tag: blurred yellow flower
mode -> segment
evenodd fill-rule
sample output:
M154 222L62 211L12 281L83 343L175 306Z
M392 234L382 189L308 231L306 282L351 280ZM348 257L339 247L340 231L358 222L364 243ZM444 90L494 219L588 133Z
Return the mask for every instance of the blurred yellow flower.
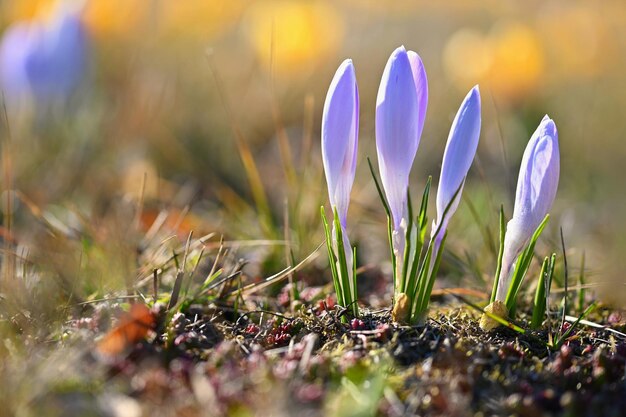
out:
M444 70L449 78L463 91L470 88L487 77L491 68L493 61L493 46L491 41L488 37L473 29L461 29L451 36L446 45L443 51L443 64Z
M544 52L538 37L531 28L516 22L502 22L495 25L487 36L471 29L462 29L451 36L446 45L443 52L443 63L447 76L463 91L476 83L486 84L497 97L507 100L514 100L532 92L538 86L543 74L544 64Z
M58 1L52 0L12 0L4 2L0 1L0 15L2 18L2 23L7 24L22 20L28 20L48 17Z
M39 11L43 5L48 6L51 1L37 0L23 0L21 1L14 1L0 2L0 16L2 16L2 21L6 24L20 20L28 20L38 15Z
M406 16L406 12L413 12L419 8L430 5L432 2L415 0L409 1L391 1L369 0L344 0L348 3L358 7L371 13L386 13L402 15Z
M502 2L498 0L467 0L445 1L419 0L394 0L390 1L372 0L343 0L348 4L353 5L372 14L376 17L380 17L381 13L387 15L410 19L416 17L416 15L434 12L445 12L447 16L460 15L469 11L473 11L477 9L494 10L495 8L502 7Z
M342 40L344 22L331 4L327 2L284 0L269 2L258 2L249 11L247 17L247 24L249 40L256 53L266 68L272 68L275 74L286 75L296 75L314 69L318 62L326 59L336 52Z
M494 93L510 99L514 99L532 92L539 84L544 68L544 53L540 40L532 29L519 23L511 22L504 22L496 25L490 35L494 45L493 56L493 63L489 76L489 84Z
M163 1L160 12L164 32L169 35L180 35L205 39L220 33L234 23L240 16L245 7L249 2L242 0L186 0L182 1Z
M546 10L540 14L540 22L545 40L552 52L551 70L555 70L558 79L567 79L592 76L602 73L608 63L620 54L616 50L615 38L610 33L610 19L606 18L611 15L599 5L576 4L570 7L561 6Z
M111 35L124 37L136 35L138 26L145 22L156 2L144 0L139 1L127 0L87 0L84 13L86 24L96 36L107 36Z

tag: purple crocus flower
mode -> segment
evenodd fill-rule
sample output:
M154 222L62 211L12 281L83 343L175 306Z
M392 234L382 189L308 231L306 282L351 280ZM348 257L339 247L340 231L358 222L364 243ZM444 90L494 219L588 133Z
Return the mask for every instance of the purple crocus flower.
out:
M560 161L557 129L554 121L546 115L532 136L524 152L518 179L513 217L507 224L503 253L502 267L499 279L495 300L504 302L510 283L515 261L534 232L548 213L554 201L558 185Z
M343 246L349 275L348 280L351 294L356 294L355 283L352 276L353 255L349 240L346 233L347 215L351 190L355 174L358 143L359 97L354 67L351 60L347 59L339 67L334 76L328 91L323 111L321 141L323 164L327 182L330 202L333 209L337 211L343 238ZM335 239L335 225L333 221L333 238L335 249L337 246Z
M464 182L475 155L479 141L481 126L481 101L479 87L475 86L469 92L464 99L453 121L444 153L436 201L437 211L437 217L432 226L431 237L435 239L434 256L437 252L442 239L445 234L448 222L458 207ZM444 212L449 205L448 210L444 217Z
M385 67L378 92L376 112L376 139L379 167L382 183L391 212L393 231L393 244L395 257L401 257L404 251L407 220L407 196L409 175L419 143L427 107L427 80L425 70L421 60L415 52L407 52L402 45L392 53Z
M48 22L18 22L7 29L0 45L0 86L11 101L19 101L26 97L34 99L36 103L43 104L65 100L73 93L82 80L86 69L87 59L87 34L79 15L81 11L68 4L60 3L54 17Z
M337 210L341 226L346 227L348 208L351 190L355 175L358 140L359 102L358 90L354 68L351 60L347 59L339 67L334 76L329 88L323 110L321 140L323 164L327 182L330 201L332 208Z

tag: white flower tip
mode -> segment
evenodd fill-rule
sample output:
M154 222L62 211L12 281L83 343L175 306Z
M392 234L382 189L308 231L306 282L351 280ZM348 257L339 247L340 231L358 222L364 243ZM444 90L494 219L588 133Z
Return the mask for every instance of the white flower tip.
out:
M342 75L346 73L354 74L354 66L352 60L353 59L348 58L343 61L338 68L336 73Z
M394 50L391 56L391 57L395 57L394 58L400 55L407 55L407 51L403 44Z
M479 106L480 106L481 97L480 94L479 86L475 85L468 93L466 97L466 100L470 101Z
M558 133L557 130L556 125L552 119L546 114L542 120L540 124L544 135L545 135L549 136L553 138L557 138Z
M418 66L422 66L423 68L423 62L420 56L417 52L410 50L406 52L408 53L407 54L411 60L416 62Z
M481 98L479 89L477 84L470 90L464 98L456 117L459 118L459 117L467 119L469 115L473 115L469 118L478 118L480 122L481 104ZM454 123L451 132L454 130L456 123ZM480 128L480 125L477 126Z

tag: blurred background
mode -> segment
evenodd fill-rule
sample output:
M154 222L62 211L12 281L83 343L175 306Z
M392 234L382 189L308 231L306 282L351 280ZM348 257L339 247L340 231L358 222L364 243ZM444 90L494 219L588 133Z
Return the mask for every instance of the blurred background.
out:
M480 84L483 107L483 126L477 158L466 185L463 202L453 222L442 273L459 279L470 275L469 287L489 283L494 270L493 240L497 234L499 204L510 217L517 175L524 146L546 112L557 122L561 149L561 181L549 229L542 240L541 255L560 250L559 227L563 228L572 274L576 274L584 251L588 276L603 282L612 281L611 294L622 291L626 226L626 196L624 182L626 118L626 4L622 1L460 1L276 0L270 1L218 0L98 0L72 1L0 0L0 76L4 105L0 134L2 138L2 213L4 237L19 254L57 278L54 285L81 296L121 289L136 272L137 248L158 217L184 240L192 229L197 237L212 232L237 240L287 240L292 260L302 260L323 241L318 208L327 201L319 148L320 113L332 74L344 58L352 58L356 68L361 100L359 163L349 222L351 239L358 243L361 265L379 265L388 272L384 215L367 168L367 155L375 162L374 115L378 84L389 53L402 44L420 54L427 69L430 95L426 124L412 174L413 196L419 195L429 174L437 182L443 150L450 125L463 97L473 85ZM283 249L266 248L248 252L250 275L268 276L290 263ZM67 244L59 245L50 230L67 237ZM316 260L324 268L325 255Z

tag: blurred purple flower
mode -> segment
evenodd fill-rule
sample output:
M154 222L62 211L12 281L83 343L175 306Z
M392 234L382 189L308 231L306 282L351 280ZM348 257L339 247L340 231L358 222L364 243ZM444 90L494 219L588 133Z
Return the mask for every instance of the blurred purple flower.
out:
M347 220L347 214L351 190L355 175L358 140L359 106L359 96L354 67L351 60L347 59L339 67L335 74L328 91L323 111L322 124L322 152L323 164L327 182L330 201L332 208L337 210L341 224L345 229Z
M20 96L24 91L30 91L27 75L25 69L25 63L29 54L31 38L34 36L30 26L23 23L17 23L8 28L5 32L0 45L0 87L7 98L13 100Z
M401 257L404 250L407 209L407 196L409 175L419 143L427 107L427 77L421 60L415 52L407 52L402 45L392 53L385 67L378 92L376 112L376 142L381 180L392 215L394 253Z
M501 301L505 300L509 285L513 266L518 256L536 229L548 213L555 199L559 178L560 160L557 129L555 123L546 115L541 122L529 141L524 153L519 173L513 217L507 224L504 246L502 266L495 300Z
M464 99L452 124L444 153L437 195L437 218L433 223L431 232L435 240L435 253L445 233L448 222L458 207L465 179L473 161L479 141L481 126L481 101L479 87L475 85ZM450 205L448 212L444 214L445 209ZM455 193L461 188L455 198ZM434 235L439 227L438 234Z
M60 4L53 18L46 24L38 22L17 22L7 29L0 45L0 86L10 101L18 101L24 97L30 97L38 103L47 103L52 101L63 100L70 96L82 81L86 69L88 41L87 34L79 15L79 11L68 4Z

